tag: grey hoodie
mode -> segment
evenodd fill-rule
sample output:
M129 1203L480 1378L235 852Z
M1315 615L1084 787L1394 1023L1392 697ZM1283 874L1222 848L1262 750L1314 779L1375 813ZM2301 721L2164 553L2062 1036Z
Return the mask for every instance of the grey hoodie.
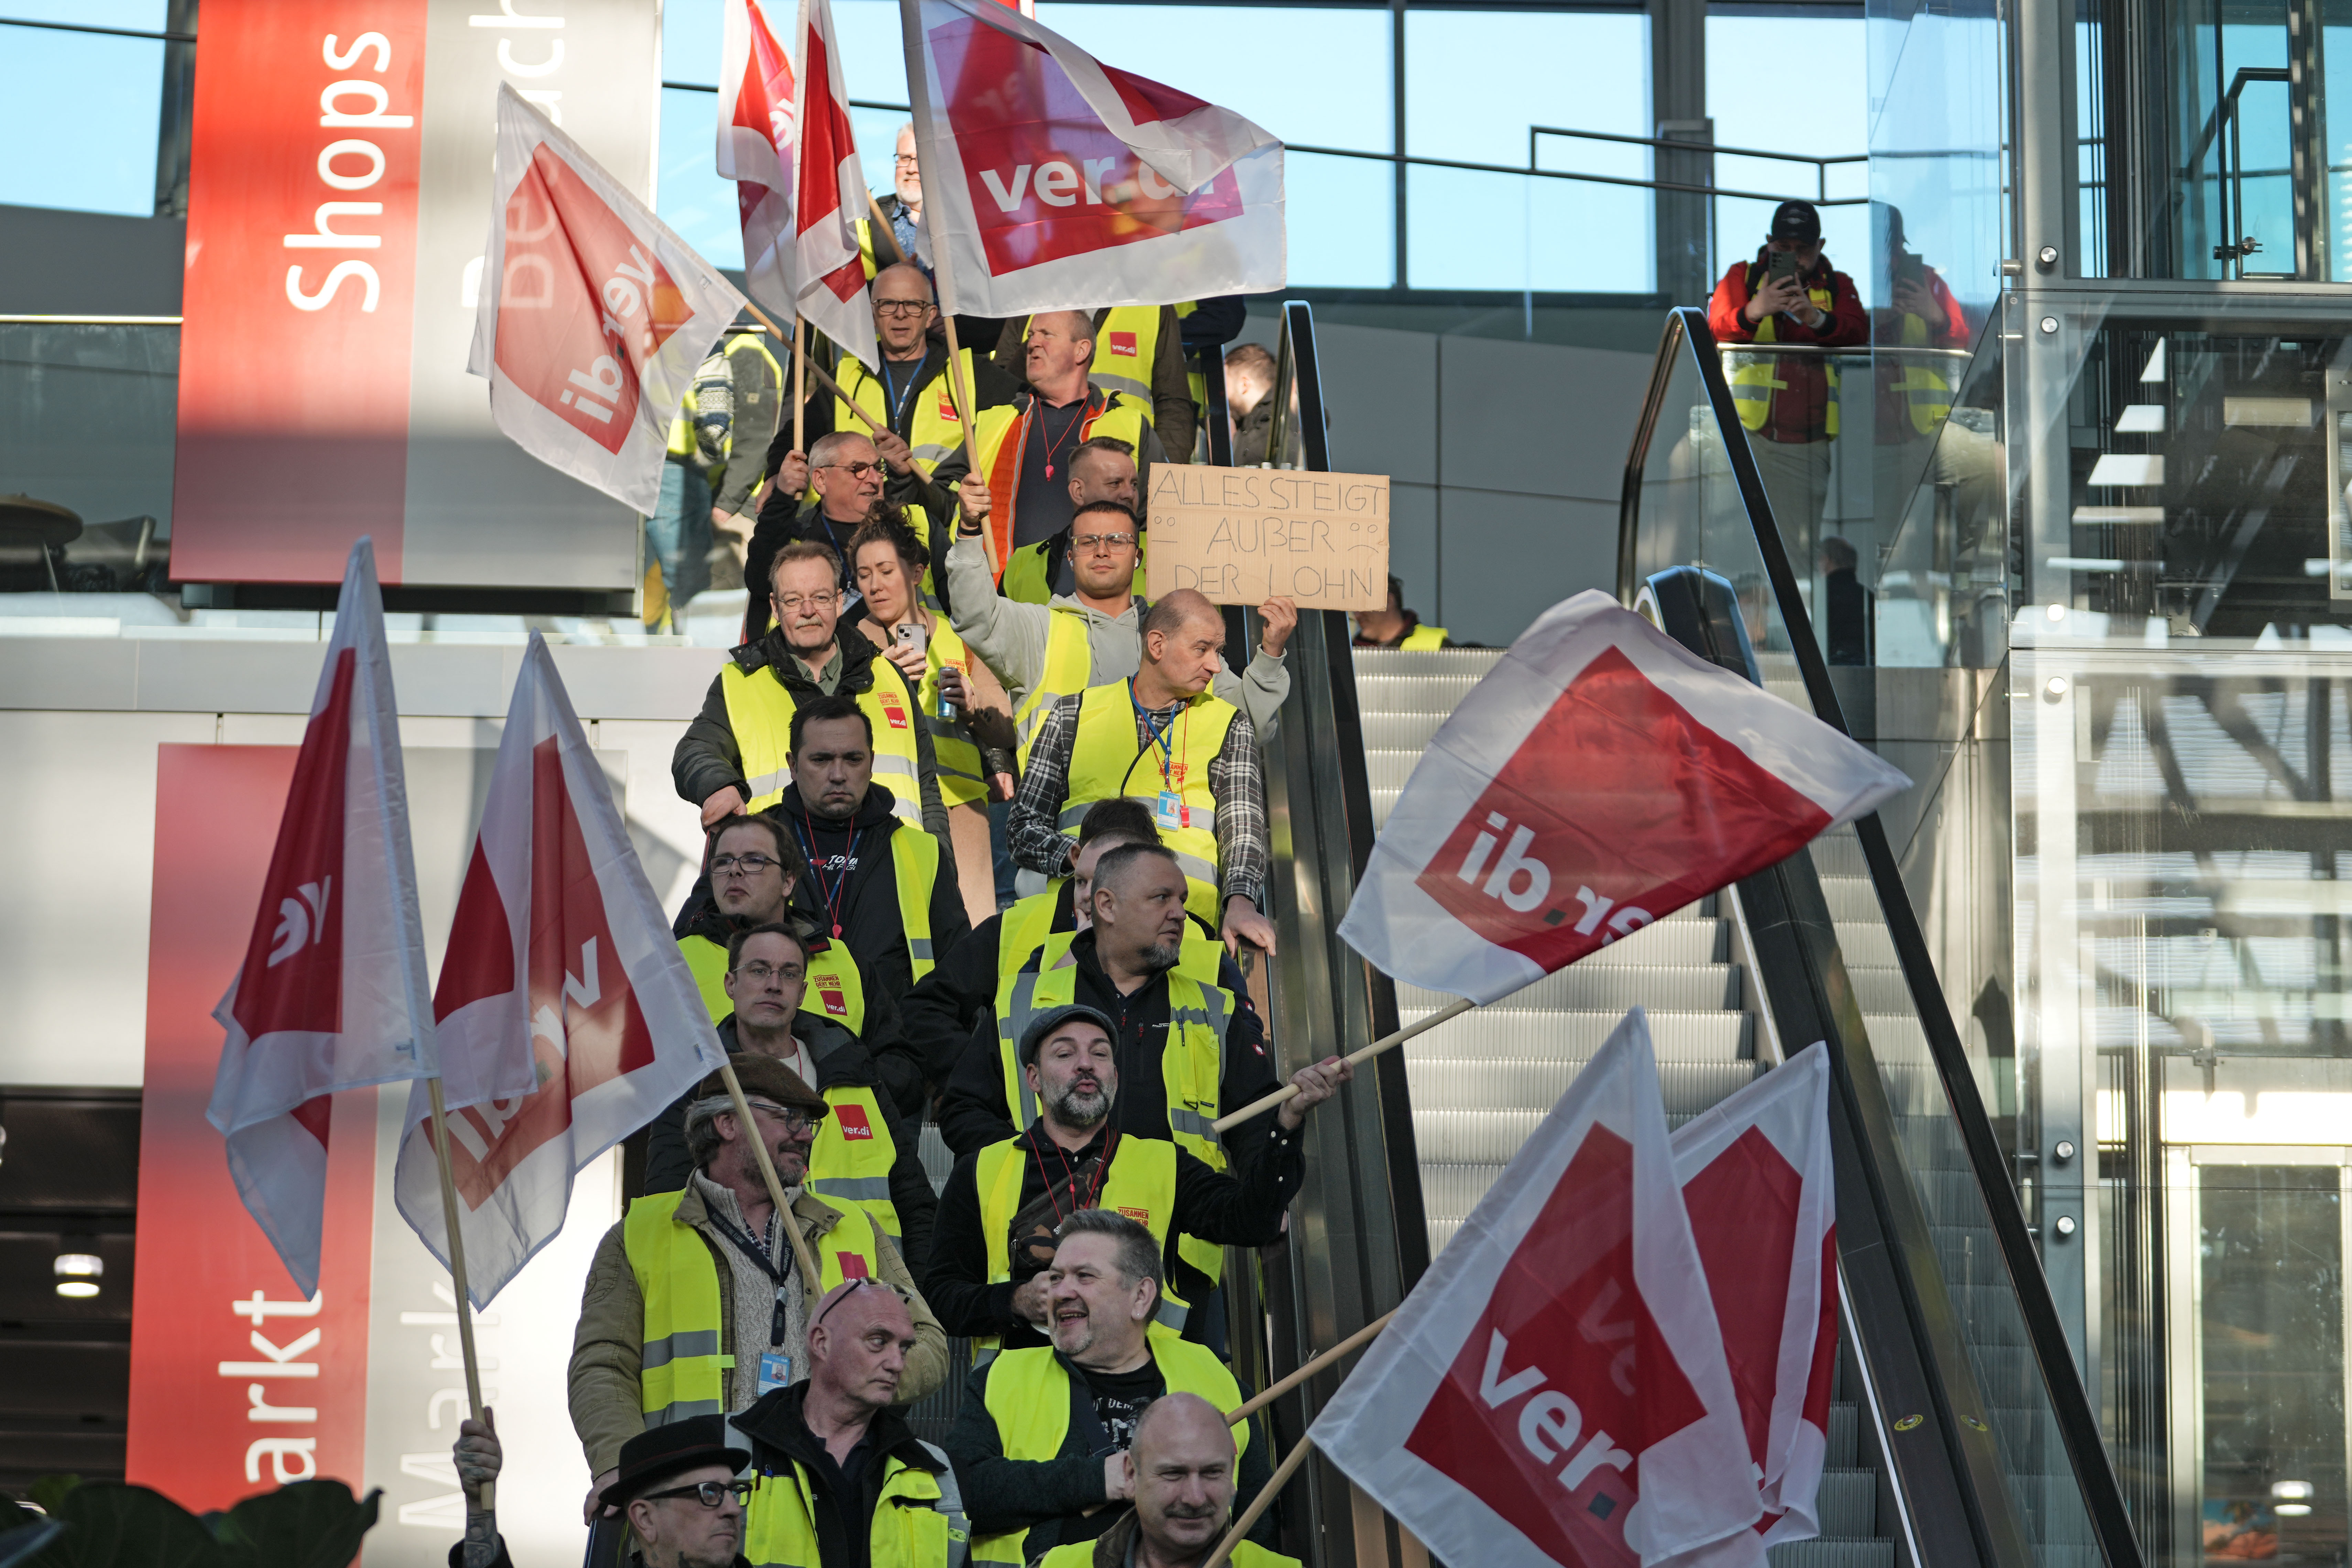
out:
M953 629L1003 682L1016 713L1042 673L1052 616L1055 608L1075 611L1087 618L1092 684L1102 686L1135 675L1140 664L1140 616L1135 601L1116 617L1084 606L1075 595L1055 595L1047 605L1008 600L997 594L981 539L957 537L944 557ZM1256 651L1241 677L1227 668L1213 682L1213 694L1245 712L1255 728L1261 746L1272 736L1279 710L1291 687L1286 662Z

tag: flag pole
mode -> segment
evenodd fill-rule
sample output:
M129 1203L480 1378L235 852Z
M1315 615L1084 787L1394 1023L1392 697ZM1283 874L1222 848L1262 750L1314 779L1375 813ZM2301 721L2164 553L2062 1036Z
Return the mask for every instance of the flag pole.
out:
M1351 1066L1363 1062L1472 1009L1476 1004L1467 999L1457 999L1433 1015L1378 1040L1344 1058ZM1289 1084L1213 1122L1213 1130L1219 1134L1294 1098L1299 1091L1296 1084Z
M450 1160L443 1079L437 1075L426 1079L445 1221L445 1235L454 1293L466 1387L471 1416L477 1421L486 1421L457 1204ZM479 1510L487 1514L494 1510L495 1482L485 1482L480 1489Z
M793 451L805 453L805 374L809 360L801 348L805 330L805 319L796 311L793 337L794 353Z
M819 1293L820 1277L814 1257L792 1214L782 1186L764 1141L759 1137L753 1117L730 1061L719 1069L740 1125L751 1143L775 1210L789 1239L803 1282L812 1301Z
M1306 1363L1251 1398L1226 1417L1230 1426L1239 1423L1372 1339L1392 1321L1400 1309L1393 1309L1329 1349L1314 1356Z
M795 373L796 379L803 370L816 381L823 390L831 394L843 402L877 435L887 428L861 405L846 396L838 384L829 374L807 358L800 334L796 333L789 336L752 301L746 297L743 309L772 333L793 343L796 359ZM795 315L796 324L802 319Z
M1228 1560L1248 1531L1270 1506L1301 1466L1313 1447L1311 1436L1303 1435L1201 1568L1218 1568Z

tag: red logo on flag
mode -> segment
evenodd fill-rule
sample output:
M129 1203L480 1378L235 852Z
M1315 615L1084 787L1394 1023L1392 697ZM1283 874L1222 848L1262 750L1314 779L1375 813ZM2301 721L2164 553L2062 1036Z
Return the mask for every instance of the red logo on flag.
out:
M909 721L905 707L895 693L884 692L879 699L886 719L892 729L905 730L909 728Z
M1496 1279L1494 1294L1407 1439L1405 1448L1467 1489L1558 1563L1638 1563L1623 1534L1643 1452L1706 1415L1704 1404L1675 1360L1641 1294L1634 1272L1633 1145L1596 1124L1564 1170L1545 1206Z
M280 1030L333 1034L341 1027L342 942L338 884L343 868L344 828L356 651L347 647L337 652L328 701L305 730L257 915L236 991L232 1014L249 1041ZM297 1117L326 1142L326 1101L298 1109Z
M825 1013L829 1016L845 1017L848 1012L840 979L829 976L816 978L815 985Z
M637 416L643 366L693 313L670 273L634 236L627 223L544 142L536 149L505 210L505 256L495 348L496 364L520 390L613 453L618 452Z
M1109 353L1115 356L1136 357L1138 353L1137 337L1134 332L1115 331L1108 333Z
M844 1140L870 1140L875 1136L864 1107L852 1103L845 1103L834 1108L832 1118Z
M1477 934L1552 971L1652 921L1654 910L1671 910L1792 854L1830 825L1820 806L1766 773L1732 742L1703 727L1613 647L1592 659L1530 731L1415 880L1420 888ZM1567 775L1579 780L1570 815L1559 807L1558 781Z
M1042 48L969 17L957 16L929 32L989 268L996 276L1060 258L1169 235L1243 215L1236 175L1223 170L1190 196L1143 163L1087 105L1063 69ZM1138 123L1176 120L1209 105L1183 93L1104 65L1106 74Z

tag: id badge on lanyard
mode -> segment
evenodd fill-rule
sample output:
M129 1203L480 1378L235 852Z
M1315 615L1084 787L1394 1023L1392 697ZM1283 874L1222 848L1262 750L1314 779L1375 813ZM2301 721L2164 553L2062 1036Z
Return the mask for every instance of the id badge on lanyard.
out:
M1166 829L1180 829L1189 826L1189 808L1178 793L1164 789L1158 794L1155 818L1158 826Z
M792 1357L776 1352L767 1352L760 1356L759 1372L756 1393L764 1394L774 1389L788 1386L792 1381Z

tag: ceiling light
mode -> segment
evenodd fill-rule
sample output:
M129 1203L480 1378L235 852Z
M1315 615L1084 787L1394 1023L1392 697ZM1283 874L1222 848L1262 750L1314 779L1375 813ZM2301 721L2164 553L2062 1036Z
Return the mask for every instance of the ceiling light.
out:
M100 1294L100 1288L97 1283L85 1279L60 1279L55 1287L56 1295L68 1299L85 1299L93 1298Z
M2280 1503L2274 1506L2274 1512L2281 1517L2300 1517L2308 1515L2313 1510L2308 1503Z
M2309 1499L2315 1494L2313 1483L2304 1480L2283 1480L2271 1484L2270 1493L2274 1499L2301 1500Z
M103 1273L103 1259L95 1253L67 1251L55 1256L52 1273L57 1277L56 1294L69 1299L87 1299L99 1295L100 1287L95 1282Z

